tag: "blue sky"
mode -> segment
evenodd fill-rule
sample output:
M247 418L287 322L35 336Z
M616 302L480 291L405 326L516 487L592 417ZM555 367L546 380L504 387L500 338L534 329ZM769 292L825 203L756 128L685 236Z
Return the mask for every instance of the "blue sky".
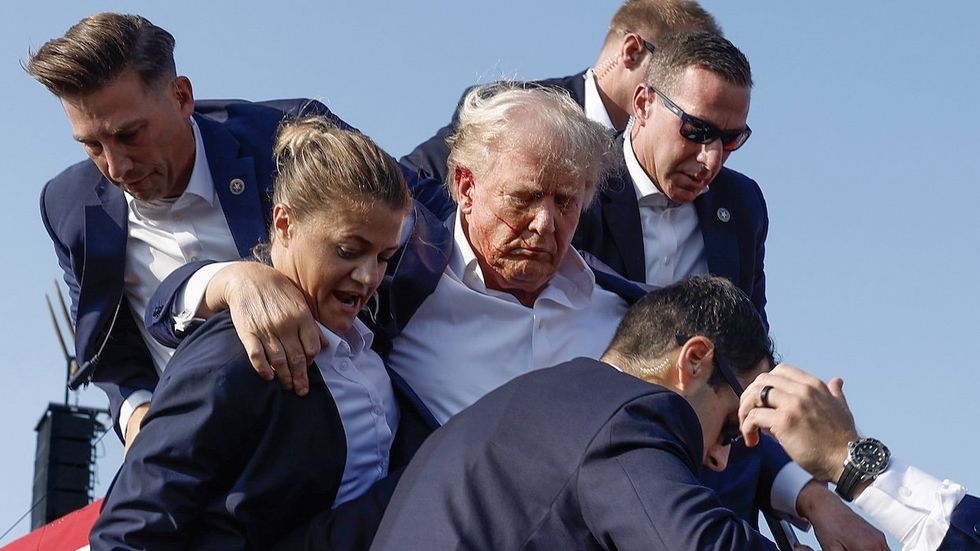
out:
M757 179L766 194L771 221L766 260L770 320L777 345L785 360L825 378L841 375L861 432L884 440L897 456L980 491L976 429L980 372L974 364L980 333L980 165L977 96L980 85L980 40L975 30L980 4L965 0L933 4L908 0L818 3L705 1L703 5L717 17L728 37L750 57L756 83L749 120L754 132L748 144L730 157L728 165ZM0 21L0 87L4 101L0 150L8 176L8 251L0 277L3 286L0 346L5 352L0 400L4 455L0 456L0 532L30 507L36 423L49 401L62 400L63 361L48 322L43 296L62 275L38 215L37 199L43 183L83 156L57 101L19 69L28 49L61 34L81 17L97 11L139 12L176 35L178 71L190 77L197 98L314 97L399 157L447 121L461 91L469 84L505 77L532 79L572 74L593 63L616 2L430 0L398 3L281 1L272 3L170 1L165 3L39 1L10 3ZM122 453L111 434L104 442L98 491L103 494ZM105 397L95 388L80 393L81 404L102 405ZM22 521L0 545L27 531L29 521Z

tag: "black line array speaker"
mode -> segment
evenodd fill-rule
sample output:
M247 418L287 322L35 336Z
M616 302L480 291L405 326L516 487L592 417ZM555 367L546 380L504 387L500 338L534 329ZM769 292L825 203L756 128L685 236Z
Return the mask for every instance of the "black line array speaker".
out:
M94 482L94 439L106 429L96 418L106 410L50 403L35 429L37 433L37 444L35 458L35 475L33 487L33 508L31 516L31 530L37 528L90 503Z

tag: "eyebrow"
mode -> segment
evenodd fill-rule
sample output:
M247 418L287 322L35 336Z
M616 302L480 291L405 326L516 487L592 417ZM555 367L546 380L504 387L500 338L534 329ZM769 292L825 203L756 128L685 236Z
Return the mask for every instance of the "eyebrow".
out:
M146 120L143 118L136 119L124 122L108 132L108 136L115 136L135 130L145 124ZM94 136L90 136L73 134L73 139L78 142L83 143L94 140ZM97 135L102 132L96 132Z

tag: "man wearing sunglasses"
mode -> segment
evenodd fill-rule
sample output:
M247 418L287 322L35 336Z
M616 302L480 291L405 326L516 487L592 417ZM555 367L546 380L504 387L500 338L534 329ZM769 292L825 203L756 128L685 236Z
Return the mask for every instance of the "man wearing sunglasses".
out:
M768 227L766 204L756 182L723 166L729 155L743 145L752 133L747 123L752 82L750 67L744 55L726 39L712 33L696 32L663 36L649 63L645 80L633 92L634 122L621 141L623 165L608 178L596 203L582 216L573 245L591 253L624 276L656 286L666 285L691 275L710 273L728 278L749 295L765 322L765 279L763 269L764 243Z
M403 475L383 520L372 549L751 549L776 548L721 503L716 495L697 480L702 465L714 470L725 469L731 441L740 434L737 413L741 389L772 366L772 344L757 312L746 296L723 277L696 277L651 293L629 308L601 360L580 358L512 380L457 415L425 442Z

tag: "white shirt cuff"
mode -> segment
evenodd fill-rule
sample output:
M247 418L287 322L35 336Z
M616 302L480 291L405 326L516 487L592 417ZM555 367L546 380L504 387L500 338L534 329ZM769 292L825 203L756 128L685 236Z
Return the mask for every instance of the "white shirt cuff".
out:
M806 526L806 522L802 520L796 509L796 502L803 487L812 479L811 475L794 462L788 462L779 472L774 479L771 491L770 502L773 509L791 517L795 524L799 526Z
M205 296L208 285L216 274L222 269L238 262L219 262L204 266L198 270L178 289L173 306L172 313L176 332L184 332L192 322L202 320L196 314Z
M130 419L136 408L151 401L152 393L146 390L137 390L131 394L123 402L120 408L118 423L121 432L125 438L127 427Z
M853 501L887 532L900 541L904 550L937 549L947 534L953 510L967 493L965 488L948 480L941 481L910 465L901 462L892 457L886 471L880 475Z

